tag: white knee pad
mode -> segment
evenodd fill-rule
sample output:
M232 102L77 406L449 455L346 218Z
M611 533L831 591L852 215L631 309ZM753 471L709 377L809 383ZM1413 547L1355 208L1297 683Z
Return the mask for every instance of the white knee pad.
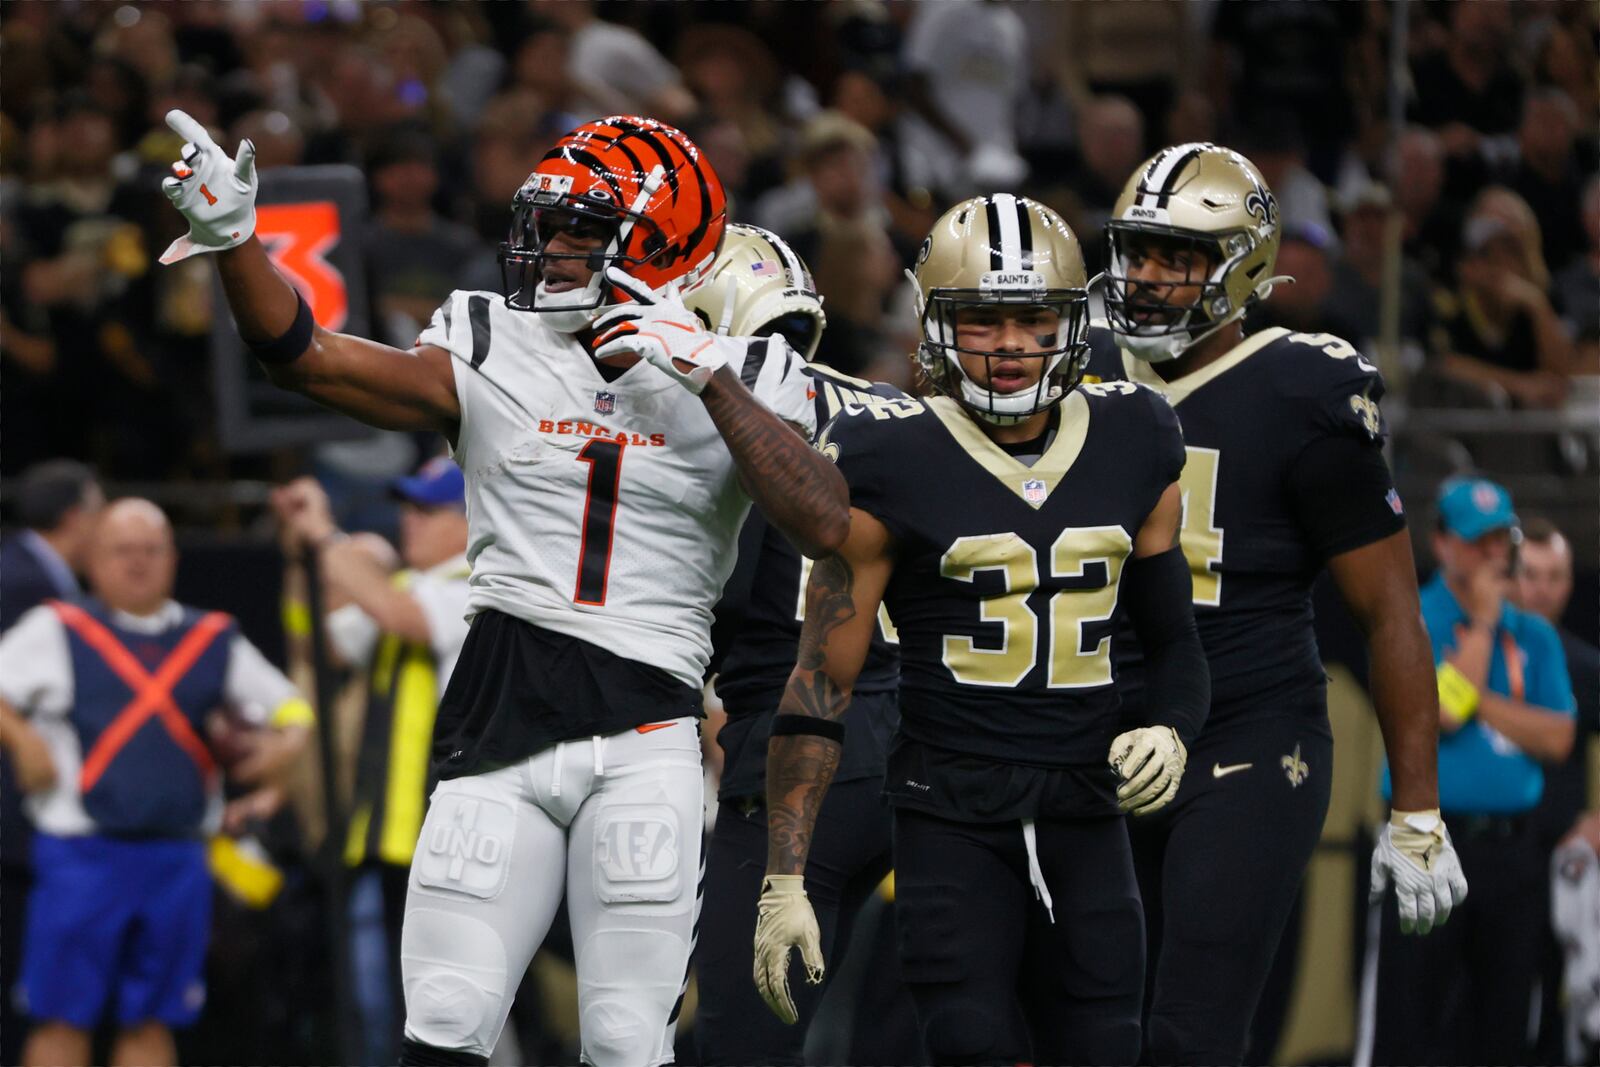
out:
M667 802L643 803L603 801L594 828L595 893L603 906L635 904L660 905L683 901L682 846L678 814Z
M509 805L494 799L461 792L446 792L437 790L414 855L415 882L424 890L465 896L487 901L497 898L507 883L516 828L516 814Z
M418 906L409 908L404 922L402 950L407 1038L437 1047L467 1051L486 1056L493 1048L509 1006L504 1003L507 980L506 950L498 932L487 923L460 913Z
M578 949L580 1016L584 1062L595 1067L654 1067L671 1059L668 1020L679 995L689 952L689 943L675 932L652 928L611 928L595 932Z

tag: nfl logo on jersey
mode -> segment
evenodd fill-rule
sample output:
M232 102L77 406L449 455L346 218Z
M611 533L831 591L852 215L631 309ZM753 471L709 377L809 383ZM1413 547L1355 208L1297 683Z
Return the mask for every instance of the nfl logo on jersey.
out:
M604 415L609 415L615 412L617 396L609 391L596 391L594 398L594 409L597 414Z
M1031 479L1024 482L1022 487L1025 500L1030 504L1036 506L1042 503L1046 497L1046 485L1042 480Z

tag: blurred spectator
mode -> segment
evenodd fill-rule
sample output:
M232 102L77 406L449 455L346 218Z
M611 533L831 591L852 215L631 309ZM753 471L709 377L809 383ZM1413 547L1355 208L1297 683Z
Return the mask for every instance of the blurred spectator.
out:
M1543 764L1560 765L1572 751L1574 702L1560 640L1548 621L1510 606L1512 552L1519 524L1505 489L1484 479L1452 479L1441 488L1433 546L1440 570L1421 592L1421 605L1439 671L1441 732L1438 757L1439 804L1471 888L1472 903L1426 937L1400 935L1396 912L1385 908L1378 960L1374 1064L1531 1063L1527 1021L1548 907L1542 891L1549 854L1540 850L1530 816L1544 789Z
M243 637L231 616L184 607L170 599L177 559L171 528L159 507L132 497L108 506L97 522L87 558L93 599L76 605L57 600L30 610L0 641L0 739L16 763L35 826L36 885L28 901L22 984L34 1023L23 1059L30 1064L90 1063L90 1036L101 1022L114 1022L113 1063L169 1064L177 1062L170 1028L192 1025L204 1003L203 967L209 935L212 889L202 835L217 830L223 815L214 761L205 744L209 717L223 706L253 728L230 773L261 788L229 805L228 822L268 815L282 798L273 781L302 751L312 711L290 682Z
M1533 516L1525 522L1517 563L1517 583L1511 597L1523 611L1541 617L1557 629L1578 711L1576 730L1578 740L1565 763L1546 768L1546 789L1537 813L1546 848L1553 847L1587 806L1588 739L1593 738L1600 720L1600 650L1561 625L1574 585L1572 544L1550 521Z
M1600 374L1600 175L1590 177L1583 190L1581 216L1585 247L1553 280L1553 287L1569 333L1576 342L1575 373Z
M1217 140L1217 118L1216 107L1209 97L1197 90L1185 90L1178 93L1163 120L1163 143L1174 144L1213 141Z
M1461 254L1457 267L1458 289L1436 294L1438 321L1431 346L1445 373L1493 392L1499 388L1523 408L1556 408L1565 402L1571 365L1571 344L1543 288L1527 277L1532 271L1528 243L1511 228L1503 214L1487 209L1474 214L1464 228Z
M428 763L435 713L467 633L467 528L462 474L453 462L441 457L426 464L415 476L396 480L393 490L402 503L401 552L406 568L395 575L360 542L343 536L334 524L326 494L313 479L303 478L273 493L273 508L294 544L319 551L329 640L339 661L365 673L367 699L357 760L351 820L344 861L375 881L382 904L382 947L377 953L354 952L355 958L377 956L385 962L372 969L381 977L364 996L365 1062L391 1063L398 1050L403 1008L399 951L409 871L428 795Z
M1444 48L1420 55L1412 64L1414 92L1409 118L1438 131L1453 165L1472 175L1480 174L1486 158L1506 158L1521 116L1523 81L1509 62L1512 52L1512 6L1501 0L1477 0L1471 3L1447 5L1448 32Z
M572 127L559 124L565 119L564 113L547 111L541 98L528 90L511 90L495 97L477 121L471 159L473 229L494 248L507 237L510 221L509 209L515 193L559 135ZM492 257L485 257L484 265L493 282L472 287L499 290L500 272Z
M1417 260L1437 283L1445 280L1453 268L1460 236L1461 214L1454 203L1444 199L1445 153L1443 142L1436 133L1422 126L1409 126L1401 135L1398 146L1397 171L1392 184L1403 218L1403 243L1407 255Z
M16 514L23 531L0 540L0 633L10 628L22 614L48 598L72 598L80 590L76 575L84 569L87 547L105 497L91 469L73 460L48 461L24 471L13 490Z
M684 86L677 70L638 31L597 18L592 0L565 0L539 5L539 13L562 25L571 34L567 73L592 100L618 100L621 112L650 116L679 126L689 121L695 109L694 98Z
M1016 117L1021 96L1029 82L1030 55L1024 24L1011 6L989 0L946 0L942 3L916 5L905 44L905 100L921 121L907 131L933 172L916 182L945 192L946 199L1018 187L1027 175L1016 141Z
M885 301L899 279L900 261L884 229L885 214L874 178L876 141L866 129L836 112L822 112L807 125L802 135L799 155L802 171L800 181L770 194L757 206L760 223L785 237L798 255L812 267L818 290L826 304L829 324L815 358L849 374L860 374L877 356Z
M0 633L8 630L26 612L49 598L72 599L80 593L77 576L84 568L86 552L104 497L91 469L70 460L48 461L24 471L14 492L16 517L24 529L0 541ZM0 1063L20 1063L26 1024L15 989L21 973L24 909L16 903L27 899L33 882L31 828L23 810L19 778L7 755L0 751L0 897L12 903L0 909Z
M509 69L510 85L536 94L550 121L566 128L612 113L626 104L618 93L595 99L584 95L570 72L571 34L566 27L549 19L533 15L526 18L525 34L514 51Z
M369 159L366 173L373 192L373 217L362 240L372 295L388 343L407 348L450 292L459 287L463 266L487 251L468 228L440 217L433 204L440 185L436 145L422 128L407 125L386 131Z
M237 119L230 130L229 139L232 144L244 139L250 139L256 147L255 165L258 172L283 167L299 165L306 149L303 133L290 117L282 111L251 111Z
M1260 111L1286 112L1296 117L1311 170L1325 181L1332 181L1342 143L1354 125L1346 66L1348 46L1363 27L1365 5L1309 3L1268 4L1226 3L1218 5L1212 32L1212 98L1225 105L1221 110L1242 120L1243 130L1261 130L1269 121ZM1269 184L1282 202L1285 191L1269 178Z
M1386 248L1384 236L1393 201L1387 186L1369 182L1340 204L1342 248L1334 267L1332 289L1328 299L1331 316L1343 323L1347 338L1371 357L1375 352L1380 330ZM1400 268L1400 301L1399 334L1402 345L1415 350L1419 361L1430 330L1430 282L1420 265L1402 253Z
M1133 102L1143 121L1168 114L1178 89L1194 65L1187 12L1182 4L1080 4L1029 5L1027 13L1042 12L1052 25L1040 35L1052 66L1051 75L1062 86L1075 109L1081 111L1093 97L1112 95ZM1142 142L1134 152L1135 160L1143 159L1158 146Z
M1314 226L1331 235L1333 231L1327 191L1321 182L1306 167L1306 147L1301 131L1301 116L1284 108L1262 106L1253 121L1236 138L1238 149L1255 163L1278 202L1280 217L1284 226L1305 225Z
M1533 208L1542 236L1543 257L1552 269L1560 270L1583 246L1579 207L1585 178L1574 149L1581 119L1570 99L1558 89L1544 88L1530 91L1525 99L1518 136L1519 159L1508 184Z
M1067 176L1060 200L1063 215L1080 239L1090 277L1105 268L1106 252L1100 235L1125 184L1144 157L1145 129L1143 117L1130 100L1118 95L1101 95L1087 101L1080 112L1080 165Z
M746 197L756 196L784 181L782 110L780 96L783 69L769 49L750 31L734 26L709 24L689 27L680 38L676 51L686 84L702 104L695 124L732 127L737 136L742 158L733 191ZM718 174L728 185L730 176L719 169Z
M1294 279L1292 284L1274 286L1270 298L1261 306L1260 323L1281 326L1297 332L1334 334L1359 343L1359 324L1341 317L1331 300L1333 292L1335 243L1331 234L1312 223L1285 226L1274 271Z
M914 159L905 132L905 114L899 92L901 76L894 58L882 55L857 60L858 65L842 71L835 80L830 97L830 107L865 128L877 138L879 150L875 157L880 185L891 222L891 238L899 250L914 249L939 215L933 193L928 187L917 184L914 176L928 171Z

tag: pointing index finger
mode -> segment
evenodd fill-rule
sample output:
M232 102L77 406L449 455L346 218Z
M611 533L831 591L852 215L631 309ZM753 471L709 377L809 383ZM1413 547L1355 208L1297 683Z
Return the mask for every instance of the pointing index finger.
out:
M215 148L215 143L203 125L185 112L179 109L173 109L166 114L167 125L177 134L202 149Z
M604 278L609 284L623 291L641 305L655 305L658 301L657 294L647 285L616 266L605 267Z

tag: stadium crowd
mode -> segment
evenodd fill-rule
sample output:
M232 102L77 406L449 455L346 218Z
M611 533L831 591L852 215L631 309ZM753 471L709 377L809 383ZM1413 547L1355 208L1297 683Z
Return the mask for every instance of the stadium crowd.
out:
M407 348L453 289L500 290L497 254L512 197L555 139L578 123L613 113L650 115L679 126L702 147L728 189L730 217L783 235L812 268L829 322L815 357L848 374L909 387L918 331L906 268L933 222L957 198L1006 187L1057 209L1083 239L1091 274L1105 265L1100 230L1132 168L1163 144L1214 139L1253 158L1277 196L1285 228L1277 273L1294 276L1250 323L1343 336L1377 361L1387 222L1399 217L1399 393L1415 407L1550 411L1593 408L1600 365L1600 99L1594 79L1600 7L1561 0L1415 5L1409 14L1407 124L1397 132L1386 119L1391 5L1328 3L997 3L986 0L847 0L831 4L696 5L548 0L529 4L298 0L282 3L7 4L0 35L0 420L7 429L0 470L8 481L50 459L82 460L108 485L286 481L310 471L327 487L316 529L280 495L270 508L205 514L204 526L302 551L343 528L409 536L383 488L444 450L433 435L382 433L360 442L237 453L221 447L208 345L224 305L205 256L162 270L155 258L185 226L159 187L182 141L162 120L175 107L197 117L226 149L252 139L259 170L346 163L365 175L371 213L359 234L375 339ZM337 1019L316 844L325 832L305 782L289 782L284 810L251 819L252 852L234 863L214 920L208 1011L178 1045L181 1062L326 1062L343 1019ZM520 998L516 1027L528 1063L570 1055L534 998ZM363 941L359 894L353 908L355 965L380 1013L391 976L363 963L364 946L398 943L379 917ZM284 618L295 679L310 694L303 601L289 596ZM352 841L352 868L391 862L374 843ZM1595 461L1590 456L1538 456L1564 475ZM412 511L435 502L410 480L401 495ZM396 560L370 563L379 597ZM1597 708L1578 706L1580 738L1594 731ZM367 885L375 916L389 888L380 876ZM276 882L265 900L250 891L261 868ZM455 541L417 569L457 561ZM382 560L377 540L341 551Z

